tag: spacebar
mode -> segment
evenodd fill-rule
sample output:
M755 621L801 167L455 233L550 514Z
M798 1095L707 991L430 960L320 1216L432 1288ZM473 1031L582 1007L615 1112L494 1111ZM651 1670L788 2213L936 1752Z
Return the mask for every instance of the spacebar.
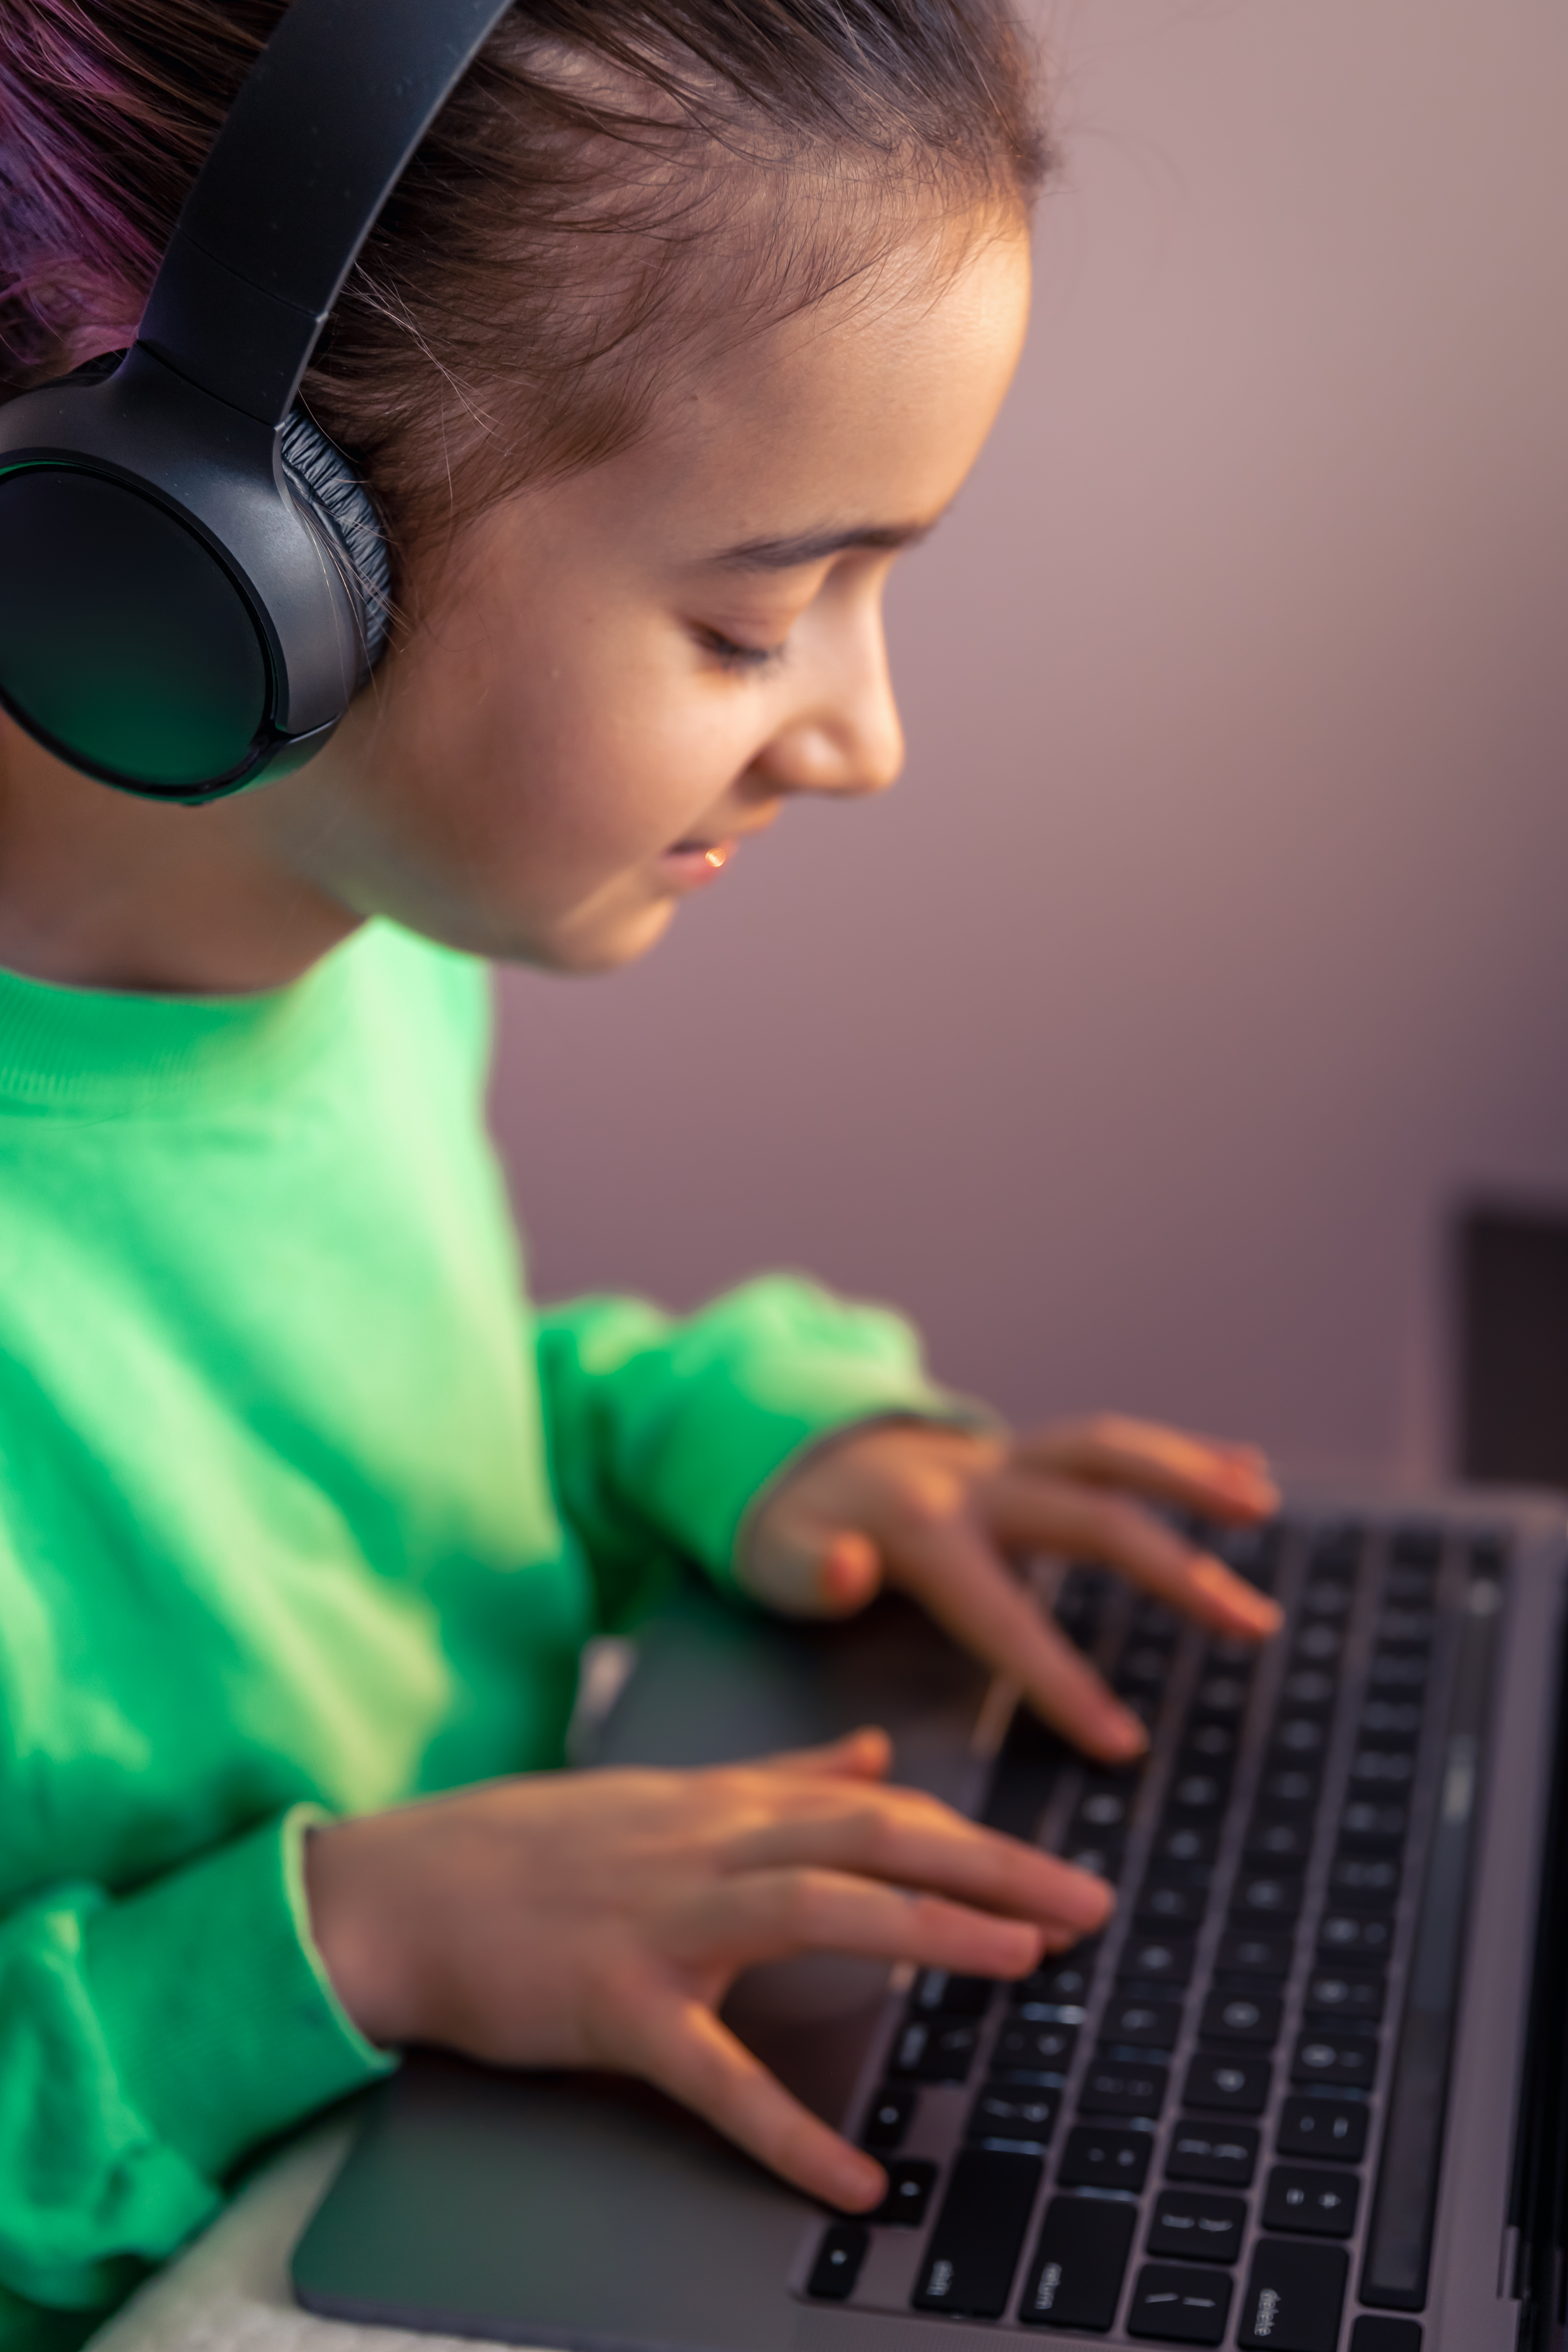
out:
M1416 2310L1426 2299L1465 1929L1478 1767L1485 1728L1498 1623L1496 1587L1489 1582L1472 1586L1471 1612L1465 1620L1444 1756L1439 1811L1413 1948L1407 1995L1389 2092L1387 2116L1361 2290L1362 2301L1375 2307Z
M995 2318L1005 2307L1043 2168L1039 2158L973 2148L960 2152L921 2270L913 2300L917 2308Z

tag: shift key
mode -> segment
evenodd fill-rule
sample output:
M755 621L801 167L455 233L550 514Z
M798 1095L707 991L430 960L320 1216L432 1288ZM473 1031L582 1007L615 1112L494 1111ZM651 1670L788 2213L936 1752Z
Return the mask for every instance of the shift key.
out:
M959 2153L918 2277L912 2302L918 2309L998 2318L1005 2307L1043 2168L1039 2157L970 2147Z

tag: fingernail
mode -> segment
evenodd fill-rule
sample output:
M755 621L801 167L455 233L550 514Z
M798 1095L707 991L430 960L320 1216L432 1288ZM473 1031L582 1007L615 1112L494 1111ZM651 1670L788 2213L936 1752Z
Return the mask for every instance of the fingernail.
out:
M868 2159L856 2158L851 2155L836 2168L829 2201L849 2211L862 2212L879 2203L887 2193L888 2182L883 2169Z
M1103 1926L1115 1907L1114 1892L1105 1882L1095 1878L1089 1874L1073 1870L1066 1892L1069 1898L1062 1906L1070 1924L1079 1935L1090 1933Z
M1247 1628L1264 1635L1275 1632L1282 1622L1282 1613L1277 1603L1247 1584L1216 1559L1202 1559L1189 1570L1191 1581L1215 1600Z
M1125 1709L1116 1708L1107 1716L1104 1746L1109 1756L1130 1759L1146 1753L1150 1743L1148 1731L1139 1717Z

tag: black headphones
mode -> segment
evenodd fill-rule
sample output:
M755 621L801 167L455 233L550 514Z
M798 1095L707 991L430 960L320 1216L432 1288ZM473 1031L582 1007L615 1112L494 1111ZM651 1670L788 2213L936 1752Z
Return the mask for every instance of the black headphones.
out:
M132 346L0 407L0 703L44 747L74 768L130 793L192 805L300 766L327 742L386 638L389 566L381 516L350 461L294 404L305 368L353 259L432 120L511 0L293 0L242 89L184 204Z

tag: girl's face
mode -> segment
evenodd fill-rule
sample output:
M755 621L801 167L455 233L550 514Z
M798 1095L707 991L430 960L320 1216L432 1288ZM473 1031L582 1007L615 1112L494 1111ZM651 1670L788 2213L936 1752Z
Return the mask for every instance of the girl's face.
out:
M1016 362L1026 323L1029 265L1023 234L977 238L959 270L932 283L913 268L770 332L668 402L655 432L630 451L562 486L522 493L485 516L406 592L417 623L312 766L235 804L226 814L259 858L353 916L384 912L453 945L564 971L605 968L638 955L661 935L681 898L703 886L798 793L865 794L892 783L903 756L881 625L882 591L895 554L932 525L960 487L985 438Z

